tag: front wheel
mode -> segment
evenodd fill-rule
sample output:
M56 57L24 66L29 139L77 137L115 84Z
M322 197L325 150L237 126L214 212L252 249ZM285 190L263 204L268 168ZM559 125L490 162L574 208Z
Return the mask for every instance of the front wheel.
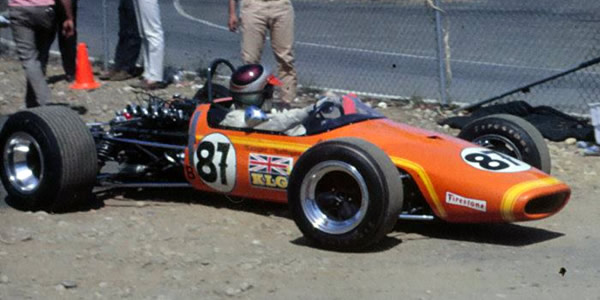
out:
M516 116L505 114L496 114L477 119L467 124L461 131L457 137L518 159L549 174L551 171L551 161L549 151L546 143L542 135L535 127L525 120Z
M8 118L0 134L0 148L2 152L2 163L0 163L0 178L9 196L9 200L19 208L29 210L63 211L72 209L81 204L91 196L91 191L95 182L97 170L97 159L95 143L88 129L80 118L70 109L62 107L41 107L15 113Z
M303 154L295 165L291 176L288 191L288 200L293 218L299 228L308 239L323 247L338 250L359 250L377 242L392 230L397 221L403 202L402 184L398 171L390 159L383 151L372 144L358 138L343 138L319 143Z

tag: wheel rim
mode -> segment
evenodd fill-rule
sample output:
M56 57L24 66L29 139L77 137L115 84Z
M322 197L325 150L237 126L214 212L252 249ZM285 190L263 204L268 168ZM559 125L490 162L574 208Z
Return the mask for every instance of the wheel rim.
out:
M344 234L356 228L364 218L369 204L368 188L363 177L356 168L349 164L339 161L324 161L311 168L302 182L300 192L302 208L307 219L316 229L331 234Z
M487 134L477 138L472 141L474 143L484 147L510 156L518 159L523 161L523 156L517 145L507 138L503 136L494 134Z
M44 159L39 145L35 139L29 134L22 132L18 132L11 135L7 141L3 150L3 161L5 174L11 185L21 193L31 193L38 188L43 178L44 168Z

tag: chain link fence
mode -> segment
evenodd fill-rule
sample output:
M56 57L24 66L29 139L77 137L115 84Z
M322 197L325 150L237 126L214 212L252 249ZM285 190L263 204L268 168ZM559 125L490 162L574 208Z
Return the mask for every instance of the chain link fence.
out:
M301 86L354 91L369 95L432 100L445 104L455 103L470 104L512 91L568 70L600 55L599 49L600 29L597 18L600 14L600 3L594 0L563 1L559 0L532 1L512 0L421 0L389 1L344 0L340 1L318 0L294 0L296 19L296 62ZM533 105L549 105L568 113L587 114L589 103L596 102L600 92L598 65L593 65L501 98L498 101L526 100ZM194 62L207 63L212 57L223 56L238 63L239 37L228 32L225 27L227 14L226 1L218 0L186 1L174 1L180 15L185 12L194 18L198 26L197 43L202 44L192 56L200 56ZM263 58L266 63L276 65L267 46ZM166 26L167 38L175 34ZM211 35L206 40L202 35Z
M319 1L302 0L294 2L296 14L296 48L300 82L308 86L356 91L370 94L404 98L413 97L439 99L438 78L438 68L435 19L431 9L422 1Z
M451 54L451 66L452 78L449 91L451 101L471 103L488 98L501 95L512 90L518 91L497 100L501 101L524 100L533 105L548 105L567 113L584 114L588 113L588 103L599 102L600 90L599 65L594 65L574 70L578 66L600 56L599 46L600 30L600 2L591 0L557 1L553 0L537 1L504 0L500 1L444 1L445 17L448 21L447 28ZM568 73L548 82L543 80L560 73ZM538 85L527 87L530 83L545 81Z
M300 84L305 87L350 91L398 99L415 99L432 100L444 104L471 104L494 97L501 101L525 100L534 105L549 105L567 113L588 114L588 103L600 102L599 65L591 65L538 85L529 85L568 70L600 56L600 2L596 0L546 0L542 1L502 0L293 0L296 15L295 52ZM166 43L165 65L192 70L205 69L213 58L226 58L239 66L239 35L227 31L227 0L159 0ZM118 0L79 1L79 40L88 44L90 54L104 60L112 58L118 35ZM264 62L272 66L276 65L268 45L263 54ZM3 40L10 40L10 33L5 29L2 33ZM513 90L517 92L501 97L497 97Z

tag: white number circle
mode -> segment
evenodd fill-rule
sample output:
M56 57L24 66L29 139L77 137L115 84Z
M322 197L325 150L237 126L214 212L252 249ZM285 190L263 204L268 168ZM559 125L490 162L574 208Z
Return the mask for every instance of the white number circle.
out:
M195 150L193 157L193 165L202 181L207 185L216 190L222 192L228 192L232 191L235 185L236 175L236 155L235 150L230 140L225 136L219 133L214 133L206 136L202 139Z
M531 169L530 165L522 161L505 154L500 153L487 148L475 147L471 147L461 150L461 158L468 164L473 167L482 170L494 172L507 173L521 172Z

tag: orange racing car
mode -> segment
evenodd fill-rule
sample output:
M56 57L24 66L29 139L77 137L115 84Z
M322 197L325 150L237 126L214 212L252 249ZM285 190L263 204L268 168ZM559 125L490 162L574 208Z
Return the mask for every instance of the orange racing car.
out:
M555 214L565 206L570 196L570 187L550 175L550 155L541 134L526 121L510 115L496 115L477 120L466 126L458 138L393 122L359 100L355 94L344 95L336 101L324 101L306 108L307 115L299 125L303 130L301 134L291 135L278 131L222 126L222 121L232 108L229 89L210 82L218 64L225 64L235 71L229 61L217 60L211 65L207 85L192 99L175 98L167 101L150 95L141 105L129 105L108 123L85 124L72 111L58 107L44 107L18 112L8 119L0 134L1 163L0 176L12 202L25 208L61 211L73 209L77 204L88 200L94 187L115 188L138 187L191 187L203 191L288 204L295 222L304 235L321 247L342 250L356 250L375 244L392 230L398 220L435 220L472 223L511 222L541 219Z

